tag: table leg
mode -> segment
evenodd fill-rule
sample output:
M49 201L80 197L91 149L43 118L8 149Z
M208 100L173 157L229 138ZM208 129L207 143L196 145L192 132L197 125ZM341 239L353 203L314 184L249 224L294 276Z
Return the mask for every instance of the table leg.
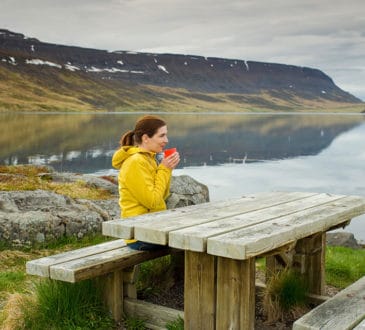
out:
M216 257L203 253L189 251L185 251L184 305L184 329L187 330L215 329L216 297Z
M237 330L254 329L255 319L255 258L244 260L237 260L220 257L218 259L217 282L217 314L216 329L235 329Z
M301 274L303 274L308 283L309 288L309 292L314 294L323 295L325 290L325 244L326 242L325 233L319 233L308 237L304 238L298 241L295 248L295 253L293 261L293 267L299 270Z

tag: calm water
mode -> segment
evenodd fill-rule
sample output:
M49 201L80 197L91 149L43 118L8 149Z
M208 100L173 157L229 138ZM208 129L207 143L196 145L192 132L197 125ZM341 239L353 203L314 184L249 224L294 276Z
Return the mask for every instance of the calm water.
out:
M163 114L168 123L170 146L176 146L179 150L183 160L174 175L188 174L209 187L211 200L216 200L239 196L252 192L281 190L290 191L310 191L340 194L352 194L365 196L365 117L361 115L344 115L306 114L295 115L273 114ZM0 156L0 164L47 164L53 166L56 170L98 174L115 173L111 168L111 157L118 144L121 133L132 128L139 114L0 114L1 121ZM365 241L365 216L355 218L346 230L354 233L356 238Z

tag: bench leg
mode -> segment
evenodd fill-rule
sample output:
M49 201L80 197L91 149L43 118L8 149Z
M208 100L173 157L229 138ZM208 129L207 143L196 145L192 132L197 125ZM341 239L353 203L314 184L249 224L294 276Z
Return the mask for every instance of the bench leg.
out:
M208 330L215 329L216 297L216 257L203 253L189 251L185 251L184 304L184 329L187 330L197 329L201 330L206 329Z
M218 259L217 282L217 306L216 329L239 329L246 330L254 329L255 319L255 258L244 260L237 260L219 257Z
M295 249L295 254L293 260L293 267L303 274L309 286L309 293L320 295L324 295L325 291L325 233L319 233L297 241Z
M140 265L136 265L125 269L123 271L123 296L126 297L137 299L137 294L136 283L140 268Z
M104 300L112 316L115 321L121 321L123 314L123 270L119 270L114 272L107 274L101 277L101 284L104 291Z

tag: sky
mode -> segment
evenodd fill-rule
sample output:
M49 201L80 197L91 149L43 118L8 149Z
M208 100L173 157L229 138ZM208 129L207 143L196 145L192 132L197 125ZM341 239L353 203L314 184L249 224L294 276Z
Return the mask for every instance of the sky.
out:
M0 0L0 27L46 42L100 49L112 51L123 50L145 52L182 54L286 64L316 68L329 75L340 88L365 101L365 1L360 0L176 0L33 0Z

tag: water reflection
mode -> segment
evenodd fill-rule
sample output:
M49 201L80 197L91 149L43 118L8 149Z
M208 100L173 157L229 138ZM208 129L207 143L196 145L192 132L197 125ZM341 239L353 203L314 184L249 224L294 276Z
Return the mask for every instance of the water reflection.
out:
M336 136L360 124L363 120L362 115L286 115L200 114L162 114L168 123L170 146L175 146L179 149L183 160L180 167L237 163L290 158L299 156L314 155L327 148ZM5 164L49 164L62 171L84 172L94 172L110 168L111 157L118 144L121 133L132 128L140 114L1 114L0 163Z
M256 192L279 191L307 191L337 194L365 196L365 151L364 147L365 133L365 122L349 131L340 134L334 139L329 147L323 150L316 155L303 156L287 159L247 164L227 164L218 167L214 166L194 167L176 170L175 175L186 174L207 185L209 189L211 200L220 200L228 198L237 197ZM354 233L355 237L365 242L365 214L353 220L345 230Z

